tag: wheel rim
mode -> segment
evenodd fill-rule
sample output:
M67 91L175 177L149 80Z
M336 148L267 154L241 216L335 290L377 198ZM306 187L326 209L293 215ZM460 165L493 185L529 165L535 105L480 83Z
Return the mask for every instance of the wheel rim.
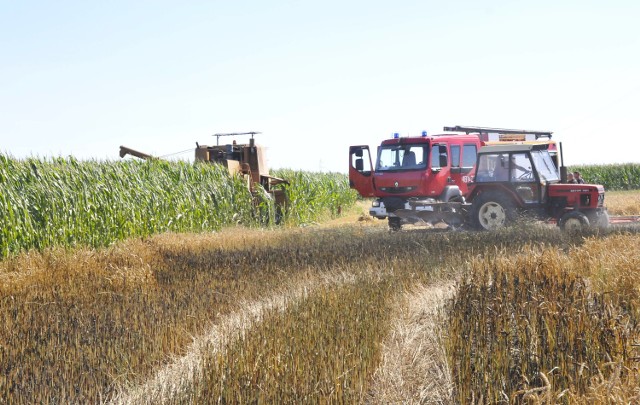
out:
M578 218L568 218L564 223L564 229L567 231L578 231L582 229L583 225L582 221Z
M478 217L480 225L485 229L496 229L504 226L506 221L506 213L503 207L499 204L495 202L487 202L481 206L479 212Z

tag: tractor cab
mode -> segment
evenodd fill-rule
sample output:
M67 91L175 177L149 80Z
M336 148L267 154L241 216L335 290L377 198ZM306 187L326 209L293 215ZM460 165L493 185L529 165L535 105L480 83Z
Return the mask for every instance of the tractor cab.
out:
M505 188L521 206L542 204L547 198L546 190L549 184L560 182L559 173L546 145L530 144L520 144L518 145L507 145L485 146L479 151L475 178L470 195L472 199L481 185L482 189Z
M605 227L609 224L608 215L604 203L604 189L601 185L587 184L562 184L559 172L546 144L521 144L514 145L485 146L479 151L474 182L470 189L468 200L471 204L471 221L478 229L496 229L516 219L516 212L527 212L543 219L554 220L562 229L594 226Z

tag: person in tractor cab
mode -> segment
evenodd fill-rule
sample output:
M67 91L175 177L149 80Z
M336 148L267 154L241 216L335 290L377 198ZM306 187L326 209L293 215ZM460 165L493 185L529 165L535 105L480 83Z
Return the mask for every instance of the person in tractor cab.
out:
M528 157L525 154L519 153L511 155L511 181L529 181L533 179L532 171L530 166L531 164Z
M507 155L502 154L495 157L495 166L493 172L493 176L495 181L508 181L509 167L509 163Z
M585 184L585 182L581 175L582 174L578 171L574 171L573 174L573 178L574 176L575 183L580 184Z
M576 182L575 178L574 177L573 173L567 173L567 183L570 184L575 184Z

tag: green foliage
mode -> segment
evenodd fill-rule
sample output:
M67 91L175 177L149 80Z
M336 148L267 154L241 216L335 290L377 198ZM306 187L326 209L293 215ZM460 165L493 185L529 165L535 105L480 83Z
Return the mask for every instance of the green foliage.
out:
M576 171L580 171L583 177L587 183L596 184L600 184L604 186L606 190L636 190L640 189L640 164L627 163L627 164L593 165L575 166L568 168L571 172Z
M0 258L28 249L42 249L47 247L86 245L95 247L109 245L115 241L165 232L196 232L216 230L228 225L240 223L250 225L269 223L274 211L273 203L264 198L254 198L239 178L229 176L227 170L219 166L201 163L132 160L112 162L82 161L71 158L35 159L18 160L0 154ZM292 179L288 192L291 200L289 211L293 217L289 222L295 224L318 218L318 214L325 211L337 213L342 205L354 201L345 176L328 176L289 171L285 174Z
M357 201L357 191L350 189L347 176L336 173L304 172L295 171L288 169L282 169L275 172L275 176L289 180L289 185L285 187L287 198L286 221L295 224L304 224L318 221L328 216L335 217L341 214L342 210L351 206Z
M13 160L4 156L0 160L0 185L2 192L0 199L1 256L32 248L40 249L54 245L71 246L82 244L99 247L133 236L144 236L162 232L199 231L215 229L235 221L251 221L251 196L240 181L229 177L221 167L201 164L173 163L159 161L127 161L113 162L81 161L71 158Z

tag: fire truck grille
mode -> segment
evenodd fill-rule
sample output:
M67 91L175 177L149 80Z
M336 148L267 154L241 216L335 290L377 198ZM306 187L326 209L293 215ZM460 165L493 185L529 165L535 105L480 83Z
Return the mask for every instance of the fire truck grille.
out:
M417 188L416 186L408 186L406 187L381 187L380 189L381 191L393 194L402 194L411 192Z

